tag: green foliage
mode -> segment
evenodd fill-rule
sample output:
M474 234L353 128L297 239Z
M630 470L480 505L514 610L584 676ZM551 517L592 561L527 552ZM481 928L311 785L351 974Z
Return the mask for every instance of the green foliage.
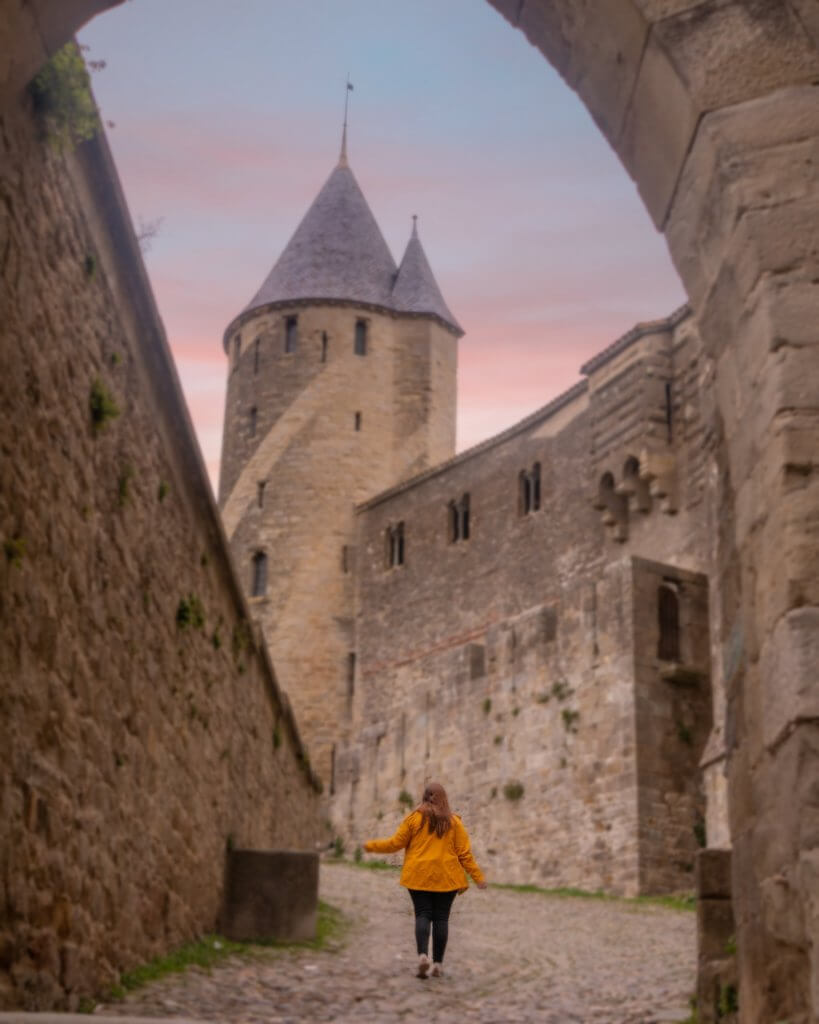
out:
M623 897L600 891L589 891L571 887L545 888L532 884L490 883L492 887L526 893L534 893L549 897L609 901L636 906L660 906L668 909L682 911L693 911L696 906L696 899L693 893L674 896L649 896Z
M203 568L208 567L209 561L207 553L203 552L200 557L200 566Z
M561 711L561 718L566 731L573 734L577 733L578 729L578 725L577 724L580 717L580 712L569 708L563 708Z
M119 417L120 411L114 399L105 388L98 376L92 381L89 397L89 409L93 428L97 432L101 431L109 420Z
M25 555L26 543L24 538L17 536L15 537L6 539L3 546L6 559L11 566L19 568L21 566L23 557Z
M128 499L130 482L133 476L133 468L129 465L125 465L118 479L118 504L121 508L126 504Z
M272 738L273 748L277 750L281 747L282 739L281 730L279 724L276 724L273 730L272 734Z
M737 950L736 938L733 934L727 941L725 945L725 951L727 955L732 956L736 954Z
M118 366L121 362L121 356L119 352L113 351L110 355L109 360L112 366Z
M238 662L242 653L250 646L251 638L251 632L250 627L246 620L242 619L234 625L232 633L231 643L234 660ZM243 672L243 667L239 667Z
M345 850L345 845L342 837L338 835L334 838L332 846L333 854L337 859L341 859L343 857Z
M518 781L514 780L506 783L503 788L503 794L505 798L511 802L517 802L524 796L524 785Z
M354 852L354 861L356 864L360 864L363 858L363 852L361 846L356 845Z
M215 629L212 634L211 639L212 646L215 650L219 650L221 646L221 638L218 629Z
M410 793L406 789L402 789L399 793L397 799L399 804L408 808L410 808L414 805L414 801Z
M693 827L693 832L696 840L699 847L705 848L707 844L706 826L704 819L700 816L698 816L695 821Z
M689 746L693 746L693 737L690 728L682 722L678 721L676 724L677 735L679 740L683 743Z
M574 691L565 681L558 681L553 684L551 691L551 695L555 697L559 702L567 699L573 695Z
M737 987L733 985L725 985L720 987L720 993L718 1007L718 1018L722 1018L738 1012L739 1009Z
M488 715L491 711L492 703L491 699L487 697L482 701L482 707L483 713Z
M198 629L203 628L205 620L204 609L200 600L196 595L191 593L186 597L180 598L176 613L176 623L178 628L183 629L190 627Z
M43 67L30 83L29 90L44 136L55 150L72 149L80 143L96 136L100 130L100 120L91 92L89 75L78 47L74 42L69 42L58 51Z
M169 486L165 480L161 480L158 486L157 496L160 503L162 503L169 492Z
M518 716L520 712L520 708L515 706L512 710L512 714L513 718Z
M109 999L122 999L126 993L171 974L182 972L192 965L208 972L226 958L235 956L256 957L271 949L305 948L317 951L339 946L348 924L343 914L338 909L319 900L316 938L306 942L296 943L271 940L254 944L232 941L216 935L207 935L121 975L119 985L112 988L107 995Z
M503 741L503 736L501 735L495 735L493 741L493 743L497 746L501 745Z
M386 870L391 871L396 871L400 870L399 866L391 863L383 859L367 860L362 860L356 865L367 870L380 871Z
M540 693L536 696L536 701L541 704L545 704L549 702L551 698L551 694L545 691Z

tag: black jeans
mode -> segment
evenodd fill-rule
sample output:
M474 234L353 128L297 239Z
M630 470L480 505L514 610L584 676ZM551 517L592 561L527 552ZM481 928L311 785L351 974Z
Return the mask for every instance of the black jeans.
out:
M415 930L418 954L427 954L431 927L432 931L433 961L442 964L448 937L448 922L450 912L457 890L443 892L435 891L414 890L410 889L409 893L413 903L415 915Z

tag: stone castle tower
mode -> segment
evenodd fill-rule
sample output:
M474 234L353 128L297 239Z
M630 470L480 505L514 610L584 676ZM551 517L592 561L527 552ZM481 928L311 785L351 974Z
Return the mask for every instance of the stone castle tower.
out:
M356 559L354 506L364 499L454 455L457 341L463 333L441 295L414 226L401 263L397 266L346 160L346 128L338 163L256 295L225 329L224 340L229 366L218 503L233 552L283 686L291 700L320 775L331 780L335 745L346 738L355 683L353 566ZM398 563L403 559L402 525L396 522L386 556Z

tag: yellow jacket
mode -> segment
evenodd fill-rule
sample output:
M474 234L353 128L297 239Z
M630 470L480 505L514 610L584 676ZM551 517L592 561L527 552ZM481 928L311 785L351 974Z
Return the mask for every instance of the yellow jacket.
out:
M450 827L441 839L434 831L430 832L422 813L416 810L406 817L391 838L365 841L364 848L367 852L390 853L406 848L403 866L399 882L409 889L432 891L449 891L463 889L467 884L465 870L478 883L484 882L484 877L471 852L468 834L459 817L453 813Z

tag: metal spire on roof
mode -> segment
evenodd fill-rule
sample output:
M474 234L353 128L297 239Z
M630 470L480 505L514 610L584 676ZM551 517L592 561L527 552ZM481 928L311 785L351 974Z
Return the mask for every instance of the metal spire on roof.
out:
M347 126L349 93L353 90L353 85L350 81L348 73L346 85L344 116L341 149L339 161L339 166L348 166L347 157Z
M412 218L413 223L412 234L413 236L417 236L417 227L418 215L413 213Z

